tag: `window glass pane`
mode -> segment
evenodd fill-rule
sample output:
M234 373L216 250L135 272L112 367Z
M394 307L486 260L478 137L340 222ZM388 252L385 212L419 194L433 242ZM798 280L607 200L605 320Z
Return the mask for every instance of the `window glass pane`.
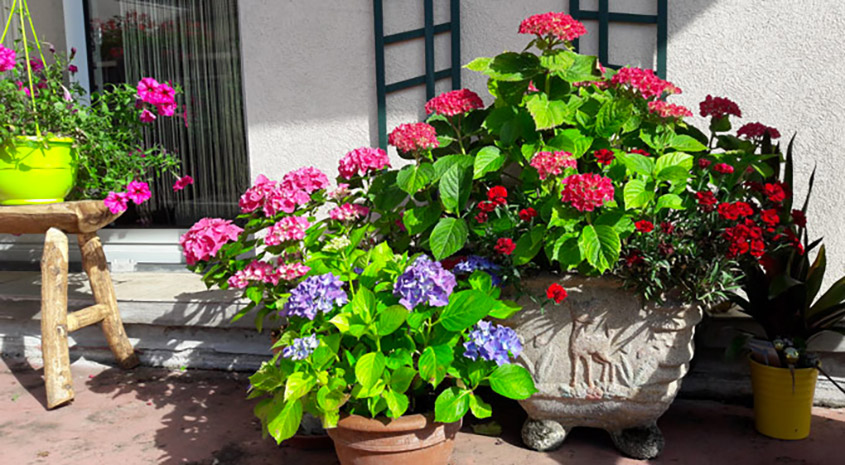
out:
M229 0L86 0L87 9L92 91L114 83L136 83L141 77L153 77L160 81L171 81L183 87L179 112L183 118L158 118L147 135L148 142L159 142L182 159L184 173L194 177L195 185L177 193L171 190L173 179L165 177L155 184L153 200L121 218L124 224L186 226L205 216L231 217L237 214L237 197L248 186L249 174L245 135L239 45L237 2Z

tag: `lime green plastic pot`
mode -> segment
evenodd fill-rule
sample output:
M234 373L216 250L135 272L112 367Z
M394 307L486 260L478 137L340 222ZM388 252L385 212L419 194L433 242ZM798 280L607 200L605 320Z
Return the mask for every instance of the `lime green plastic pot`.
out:
M72 189L76 180L77 160L72 138L47 138L47 149L35 137L18 137L0 146L0 205L24 205L62 202Z

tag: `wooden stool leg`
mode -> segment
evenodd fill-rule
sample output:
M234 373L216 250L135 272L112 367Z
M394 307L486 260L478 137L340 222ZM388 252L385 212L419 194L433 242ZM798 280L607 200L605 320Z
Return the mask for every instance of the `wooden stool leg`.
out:
M48 408L53 408L72 400L74 396L68 347L67 312L68 272L68 238L60 229L50 228L46 233L44 249L41 262L42 278L41 326L42 338L42 349Z
M109 307L102 322L102 328L110 348L118 362L125 370L139 365L139 361L127 336L119 312L114 288L100 240L96 233L78 234L78 240L81 253L83 269L88 276L95 302Z

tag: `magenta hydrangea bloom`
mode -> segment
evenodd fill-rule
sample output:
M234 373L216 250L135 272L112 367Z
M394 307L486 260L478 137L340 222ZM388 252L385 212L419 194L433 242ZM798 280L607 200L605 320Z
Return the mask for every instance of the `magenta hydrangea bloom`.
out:
M284 263L280 258L279 262L278 271L281 279L287 281L293 281L305 275L310 271L310 267L298 262L290 263Z
M657 114L663 118L675 118L690 117L694 115L689 109L681 105L669 103L661 100L655 100L648 103L649 112Z
M127 195L134 203L139 205L151 198L151 194L150 189L148 183L140 181L134 180L127 185Z
M439 145L435 128L427 123L420 122L403 124L395 128L389 135L388 140L389 144L394 146L402 152L410 152L437 148Z
M253 186L247 189L247 191L239 198L239 206L242 213L250 213L258 209L263 207L267 195L275 189L277 185L276 181L272 181L262 174L258 176Z
M383 149L379 148L362 147L353 150L347 153L339 162L338 170L341 177L345 179L350 179L356 175L365 175L375 171L390 167L390 162L387 154Z
M531 166L538 170L540 179L543 180L550 176L560 175L564 169L577 167L577 162L573 157L571 153L562 151L554 152L538 152L532 158L530 162Z
M440 262L433 261L426 256L420 256L398 277L394 286L394 295L399 296L401 304L410 311L419 305L424 303L436 307L447 306L449 298L456 284L456 279L453 273L444 269Z
M128 201L129 199L127 193L122 193L110 192L104 200L104 204L109 210L113 214L118 214L124 212L127 208Z
M361 205L347 203L331 210L329 213L331 219L342 221L351 221L356 220L361 217L366 216L369 212L369 208Z
M627 67L619 70L610 80L613 85L629 87L632 90L639 92L644 99L650 99L656 97L661 97L664 93L669 94L680 94L682 90L670 82L662 79L655 75L653 70L633 67Z
M736 103L727 98L721 97L714 97L711 95L707 95L704 101L700 102L699 107L701 116L705 117L709 116L719 118L729 115L733 115L738 117L742 117L742 112Z
M494 325L487 321L479 321L469 335L469 341L464 343L465 351L463 355L475 361L479 358L490 361L495 361L499 366L509 363L511 357L517 358L522 350L522 345L516 333L513 329L498 325Z
M579 211L592 211L596 208L601 206L613 199L614 191L613 183L611 179L597 174L589 173L569 176L563 180L564 186L562 194L562 202L570 204Z
M228 281L229 286L236 288L242 289L246 287L251 283L264 283L271 284L275 286L281 278L281 273L269 263L256 260L250 263L242 270L237 271Z
M339 278L331 273L311 276L300 283L291 293L281 312L282 316L297 316L313 320L318 312L329 313L336 306L342 306L348 302L348 297Z
M532 34L540 36L551 35L561 40L571 41L587 33L585 26L580 22L576 20L569 15L561 12L549 12L547 13L534 15L527 18L521 22L518 32L521 34Z
M305 167L285 174L282 180L282 185L289 189L295 189L303 191L308 194L318 190L327 188L329 185L328 177L318 169L313 167Z
M752 140L758 139L762 139L765 134L768 133L771 139L781 138L779 131L775 128L764 125L758 122L754 122L752 123L747 123L737 130L737 136Z
M236 240L243 229L235 225L231 221L217 218L203 218L193 225L185 234L180 237L180 242L188 265L192 265L198 262L210 259L227 243Z
M475 109L483 108L483 102L479 96L473 91L466 89L460 89L444 93L429 100L424 107L427 114L435 113L446 116L453 116L465 113Z
M310 226L310 222L305 217L285 217L278 222L267 229L267 233L264 239L264 243L269 246L275 246L290 241L297 241L304 238L308 227Z
M15 68L17 62L16 53L13 49L6 48L5 46L0 45L0 72L4 72L9 71Z

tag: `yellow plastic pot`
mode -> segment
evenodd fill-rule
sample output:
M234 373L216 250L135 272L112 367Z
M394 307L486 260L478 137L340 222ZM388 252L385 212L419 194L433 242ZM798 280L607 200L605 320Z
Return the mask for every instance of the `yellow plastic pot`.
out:
M792 373L788 368L770 367L750 359L754 406L755 426L758 432L772 438L790 440L804 439L809 436L812 413L811 413L818 372L816 368L794 369L794 390Z
M18 205L62 202L74 186L77 169L77 159L71 138L47 138L47 149L40 141L33 137L17 137L0 146L0 205Z

